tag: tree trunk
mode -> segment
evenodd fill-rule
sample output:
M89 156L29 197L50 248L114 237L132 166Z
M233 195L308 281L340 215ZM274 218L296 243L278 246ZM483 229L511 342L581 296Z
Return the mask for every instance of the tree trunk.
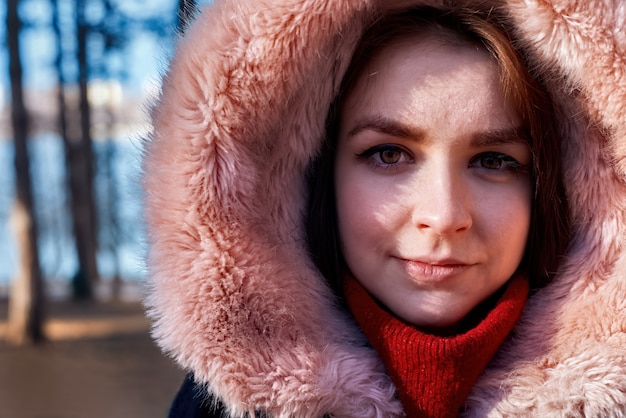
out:
M18 0L7 0L7 44L9 51L9 59L12 100L12 108L11 119L14 137L16 181L16 201L12 219L20 253L20 261L17 275L13 282L10 301L7 340L15 344L36 343L44 340L43 327L43 283L38 254L37 239L37 226L34 211L27 143L29 120L24 101L19 41L19 33L21 29L21 23L18 13Z
M70 196L74 241L78 260L78 268L71 280L74 299L87 300L93 298L93 287L98 278L96 259L97 245L97 232L95 206L93 195L93 178L94 174L92 140L90 130L90 110L88 100L87 51L87 28L84 21L84 0L76 0L74 20L76 27L77 46L75 58L78 62L79 74L78 84L79 88L79 97L78 106L67 101L65 93L66 81L63 72L63 36L61 32L59 2L54 0L53 26L57 40L57 56L56 63L59 79L59 87L57 99L59 116L58 116L60 132L64 142L67 173L68 192Z

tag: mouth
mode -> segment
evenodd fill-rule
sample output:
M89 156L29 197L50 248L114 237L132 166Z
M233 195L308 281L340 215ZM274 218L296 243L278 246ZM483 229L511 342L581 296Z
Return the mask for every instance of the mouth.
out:
M398 258L408 275L418 281L423 282L438 282L451 279L463 273L472 267L474 264L452 259L431 260L409 259Z

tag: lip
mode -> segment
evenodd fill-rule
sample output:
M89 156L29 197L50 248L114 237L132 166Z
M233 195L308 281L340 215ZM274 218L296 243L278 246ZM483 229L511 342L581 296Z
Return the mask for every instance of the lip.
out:
M430 260L397 258L402 264L404 269L410 277L420 282L439 282L449 280L463 273L475 264L468 263L453 259Z

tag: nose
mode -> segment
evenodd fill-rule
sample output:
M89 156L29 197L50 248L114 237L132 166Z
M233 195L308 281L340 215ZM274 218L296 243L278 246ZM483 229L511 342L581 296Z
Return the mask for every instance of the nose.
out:
M473 222L472 211L472 202L471 195L461 178L446 170L436 170L436 172L424 176L420 182L420 192L416 193L417 200L413 210L413 223L418 229L438 235L445 236L470 230Z

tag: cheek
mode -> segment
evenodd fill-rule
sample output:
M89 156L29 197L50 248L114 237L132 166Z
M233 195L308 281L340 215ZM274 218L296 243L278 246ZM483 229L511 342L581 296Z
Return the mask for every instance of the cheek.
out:
M345 252L346 245L350 249L352 243L361 240L367 233L367 229L366 225L371 224L372 211L370 209L370 193L358 180L344 174L339 182L338 180L335 187L336 191L337 212L339 235L340 241Z
M507 248L511 258L521 260L525 249L530 228L532 193L529 181L521 182L514 187L508 188L498 193L492 193L489 197L485 197L479 200L481 206L477 212L481 214L481 221L483 232L488 240L503 248Z
M344 256L348 259L358 256L363 259L363 252L367 250L375 252L383 243L388 241L387 236L394 218L393 209L393 203L389 202L390 197L386 192L374 179L369 179L361 173L353 173L349 172L342 173L335 184L339 238Z

